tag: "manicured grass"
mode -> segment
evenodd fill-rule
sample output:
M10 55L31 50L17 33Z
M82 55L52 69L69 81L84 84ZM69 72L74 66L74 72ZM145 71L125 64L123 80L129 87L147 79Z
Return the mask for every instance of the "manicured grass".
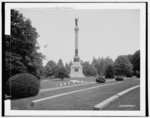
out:
M140 110L140 88L138 88L136 89L131 91L122 96L118 99L113 102L104 109L105 110Z
M84 78L65 78L62 82L62 80L58 78L52 79L48 78L41 80L40 84L41 88L41 89L45 89L50 88L60 87L59 85L62 83L70 82L70 80L78 80L83 81L88 83L91 82L95 82L95 77L88 77ZM51 95L54 93L52 92L48 92L50 91L46 92L45 92L41 94L40 92L37 96L25 98L20 99L12 100L12 108L15 109L19 109L17 108L22 109L28 109L28 106L29 108L32 101L33 100L38 98L38 99L43 97L46 96ZM66 87L65 91L62 91L58 93L65 92L67 90L71 90L67 88ZM80 89L82 87L76 87ZM76 85L80 83L75 83L77 84L73 84ZM65 85L68 86L70 85Z
M133 84L137 83L137 81L131 81L130 79L128 80L123 81L122 85L118 86L114 85L112 85L108 87L104 87L102 88L89 90L77 93L64 96L53 99L49 101L50 100L42 101L41 103L37 103L37 105L33 106L31 106L31 102L34 100L40 99L42 98L51 96L76 90L78 90L95 86L100 85L102 84L99 84L95 83L88 85L76 86L68 88L65 88L57 90L44 92L38 94L37 96L28 98L21 99L15 100L12 101L12 109L27 109L25 110L32 109L53 109L66 109L70 110L72 109L77 110L84 109L84 110L88 109L92 109L91 107L101 101L101 99L104 99L114 94L116 93L113 93L124 89L130 86ZM106 84L109 83L116 82L113 80L109 81L107 81ZM109 96L107 96L108 94Z
M59 97L53 99L47 100L40 102L39 102L33 106L32 106L27 109L38 110L93 110L93 106L112 96L117 93L122 91L135 85L139 84L139 82L137 81L126 80L126 81L113 85L110 85L94 89L87 90L85 91L79 92L72 94ZM95 84L96 86L100 84ZM115 83L117 83L116 81Z
M70 82L70 84L74 84L70 81L75 80L77 80L85 82L94 82L95 81L95 77L88 77L84 78L64 78L63 82L61 79L57 78L52 79L48 78L41 80L40 84L41 83L40 85L41 89L52 88L56 87L60 87L60 84L62 84Z

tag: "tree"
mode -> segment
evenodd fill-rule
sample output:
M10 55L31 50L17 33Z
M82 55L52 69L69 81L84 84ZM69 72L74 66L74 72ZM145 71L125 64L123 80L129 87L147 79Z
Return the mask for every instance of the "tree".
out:
M97 71L95 67L93 65L89 65L91 64L87 61L85 63L84 61L82 65L83 67L83 74L86 76L96 76L97 75Z
M114 78L114 70L113 65L109 65L106 70L105 73L105 78Z
M132 57L133 70L136 74L136 72L140 72L140 50L139 50L135 52Z
M124 76L128 74L128 73L132 73L132 66L128 58L126 57L128 56L118 56L114 63L114 67L115 75L124 75Z
M133 55L132 54L128 54L127 56L131 64L132 64L132 59Z
M57 67L60 68L64 67L64 65L62 59L59 59L57 63Z
M64 67L60 67L62 68L59 68L57 72L55 77L58 78L59 78L63 81L64 78L68 78L69 76L67 71Z
M102 72L103 72L104 62L104 58L102 57L103 58L99 58L96 66L97 67L97 71L98 75L103 75Z
M104 57L104 62L103 66L102 73L105 74L106 70L109 65L113 65L113 60L111 58L107 57L105 59Z
M92 63L90 63L94 66L96 66L97 62L97 59L94 57L93 56Z
M10 77L16 74L25 72L33 74L37 77L40 78L40 75L39 70L42 66L42 59L44 59L44 56L36 51L39 49L37 41L38 36L39 36L34 27L32 27L31 22L30 20L25 18L19 11L12 9L11 12L11 34L10 36L6 35L5 38L5 60L5 64L6 68L5 71L7 76L6 77L4 81L7 81L9 77Z
M48 61L45 67L46 71L46 77L50 76L50 77L54 75L55 75L57 67L56 68L56 63L54 61L50 60L51 61Z
M104 75L107 67L108 65L113 64L113 60L112 59L108 57L104 58L102 57L101 59L100 56L97 60L94 56L91 64L96 68L98 76L99 75Z
M71 69L71 65L72 65L70 61L69 65L68 63L65 64L65 68L67 71L69 76Z

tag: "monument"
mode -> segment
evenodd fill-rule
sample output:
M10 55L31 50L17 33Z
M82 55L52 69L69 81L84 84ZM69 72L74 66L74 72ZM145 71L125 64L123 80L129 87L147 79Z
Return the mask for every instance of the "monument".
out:
M78 55L78 34L79 30L78 25L78 18L75 18L75 29L74 27L75 33L75 54L73 62L73 66L72 64L71 69L70 77L86 77L83 75L82 68L82 67L80 63L80 59Z

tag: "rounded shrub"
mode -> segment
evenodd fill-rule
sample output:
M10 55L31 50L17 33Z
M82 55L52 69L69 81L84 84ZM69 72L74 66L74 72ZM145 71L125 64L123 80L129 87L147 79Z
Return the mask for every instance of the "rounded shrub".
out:
M96 78L96 82L99 83L105 83L105 78L101 76L100 76Z
M34 75L26 73L20 73L22 74L17 74L11 77L10 78L7 82L5 87L5 91L7 95L11 96L13 98L18 98L29 97L37 95L39 91L40 87L40 83L39 81Z
M118 76L114 79L117 81L123 81L124 79L124 77L122 76Z

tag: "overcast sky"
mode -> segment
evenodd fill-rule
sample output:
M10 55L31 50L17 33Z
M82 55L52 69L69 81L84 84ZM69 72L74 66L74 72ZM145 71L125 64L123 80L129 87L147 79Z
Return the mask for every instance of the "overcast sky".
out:
M49 60L53 60L56 62L61 58L64 63L73 60L74 55L75 41L75 30L74 32L75 23L74 18L79 16L79 23L78 21L79 31L79 56L81 60L87 61L91 61L94 56L97 58L100 57L106 57L108 56L114 60L120 55L132 54L140 48L140 12L138 9L132 10L128 9L128 10L107 9L103 10L76 10L72 9L66 10L39 10L23 9L19 12L23 13L24 17L29 18L32 22L32 26L36 28L38 33L41 36L37 39L39 44L40 48L39 52L41 52L45 55L47 60L44 61L44 65Z

